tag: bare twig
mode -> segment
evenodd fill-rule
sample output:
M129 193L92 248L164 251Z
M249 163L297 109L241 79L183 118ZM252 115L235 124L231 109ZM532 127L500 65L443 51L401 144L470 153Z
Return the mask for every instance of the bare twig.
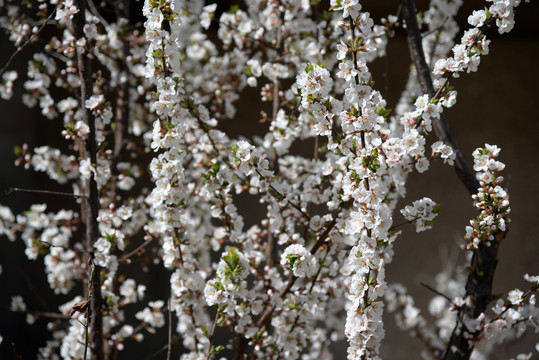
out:
M120 264L121 263L127 260L132 256L138 253L140 250L144 248L153 241L154 238L152 237L141 244L136 248L128 253L122 256L119 260Z
M110 25L106 19L100 14L93 1L94 0L88 0L88 5L91 10L93 15L97 17L98 17L100 23L104 25L105 28L109 28L110 26Z
M11 343L12 349L16 359L18 360L22 360L22 357L18 354L15 343L13 342Z
M438 295L443 297L449 301L451 303L453 303L453 301L450 297L445 294L444 294L427 284L422 282L420 282L420 285L424 287Z
M144 359L145 360L149 360L154 358L162 353L167 350L168 344L167 344L162 347L149 356Z
M168 341L167 356L167 360L171 360L172 340L172 320L171 301L171 297L169 297L168 302Z
M14 192L23 192L34 193L49 194L54 195L67 196L77 198L87 199L88 197L84 195L80 195L71 193L52 191L48 190L30 189L18 188L10 187L5 193L6 195L10 195Z

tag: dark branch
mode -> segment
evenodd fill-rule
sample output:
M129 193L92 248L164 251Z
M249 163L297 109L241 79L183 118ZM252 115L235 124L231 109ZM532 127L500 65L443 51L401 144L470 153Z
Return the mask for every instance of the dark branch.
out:
M450 297L443 293L442 293L429 285L425 283L421 282L420 281L420 285L424 287L438 295L443 297L449 301L451 303L453 303L453 301Z
M495 240L488 245L482 244L475 250L471 261L470 270L466 284L465 303L459 310L457 321L444 356L444 360L465 360L469 359L473 350L473 344L469 342L471 335L465 324L465 319L475 319L486 310L488 304L492 299L492 283L497 261L498 246L506 233L501 231L495 234ZM417 72L420 85L423 92L434 98L441 96L442 91L435 93L432 82L430 70L426 63L416 16L416 10L413 0L401 0L411 56ZM435 131L439 139L450 144L457 155L455 169L459 177L471 194L475 194L479 188L478 182L459 149L446 121L443 112L439 118L433 121Z
M424 52L422 46L422 38L416 18L416 10L413 0L401 0L404 19L406 23L406 28L410 54L413 62L415 66L420 86L423 93L428 94L429 98L433 99L436 95L433 85L429 67L426 62ZM444 113L442 111L439 117L433 119L433 128L439 140L449 144L452 148L456 155L456 158L454 167L458 176L467 189L470 194L476 194L479 184L470 167L467 163L446 121Z
M93 252L93 246L99 235L98 224L97 220L99 205L99 195L95 177L91 177L86 183L85 186L88 197L83 204L83 212L85 215L86 237L86 249L89 255L89 284L90 312L91 316L90 323L90 337L93 360L104 360L103 337L101 282L100 275L101 269L93 264L92 254ZM80 103L83 108L83 117L89 128L88 138L86 142L85 157L90 159L91 164L97 164L96 126L93 114L85 106L86 99L89 99L93 91L93 84L91 62L84 48L77 46L76 50L78 71L81 85L80 90ZM76 0L75 4L79 11L75 14L73 19L75 40L79 40L85 37L84 30L85 20L86 0Z

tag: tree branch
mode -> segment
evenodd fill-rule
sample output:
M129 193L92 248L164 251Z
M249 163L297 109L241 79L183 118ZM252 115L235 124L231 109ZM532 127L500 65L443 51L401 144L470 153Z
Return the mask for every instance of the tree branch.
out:
M433 84L429 67L426 62L422 44L422 39L417 20L415 5L413 0L401 0L403 15L406 25L407 38L411 57L415 66L420 86L423 93L428 94L429 98L433 99L437 94L434 90ZM456 158L454 167L458 177L465 186L470 194L476 194L479 184L473 172L467 163L448 125L442 110L439 117L433 119L433 128L439 140L445 143L449 143L456 155Z
M444 360L466 360L470 357L474 347L469 341L470 333L465 324L465 318L474 319L486 310L488 304L492 299L492 283L497 261L498 246L507 233L500 231L495 234L495 240L487 246L482 242L474 252L466 285L465 303L459 310L457 321L444 356ZM413 0L401 0L402 5L411 57L414 63L422 91L432 98L441 96L441 91L435 93L432 83L430 70L426 63L416 16L416 10ZM455 163L455 169L458 176L471 194L475 194L480 187L478 182L458 147L446 121L444 114L440 112L440 117L433 121L435 131L439 139L450 144L457 157Z
M98 224L97 220L99 205L99 194L94 175L85 183L86 193L88 197L83 204L85 217L86 235L86 248L88 255L89 270L90 308L91 317L90 322L90 340L92 344L92 360L104 360L103 343L102 305L100 268L93 263L93 246L99 235ZM80 88L80 103L83 110L83 118L89 127L88 137L86 142L85 157L90 159L91 164L97 164L96 126L94 116L85 106L85 102L91 95L93 91L93 86L91 62L84 48L77 46L76 52L77 58L77 64L81 87ZM73 19L75 40L79 40L85 37L84 31L85 19L86 0L76 0L75 4L79 11L75 14Z
M444 360L465 360L469 359L473 351L474 347L469 341L471 334L465 323L465 319L475 319L486 310L487 306L493 298L492 291L492 284L494 273L497 263L498 246L507 233L500 231L494 234L495 240L490 242L490 246L480 245L473 255L470 266L470 271L466 284L465 303L459 310L457 321L449 342L444 356Z

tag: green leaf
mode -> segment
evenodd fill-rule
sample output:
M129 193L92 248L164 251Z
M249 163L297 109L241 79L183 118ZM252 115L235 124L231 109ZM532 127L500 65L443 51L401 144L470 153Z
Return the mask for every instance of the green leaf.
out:
M392 111L392 109L389 109L379 108L376 110L376 114L380 116L386 117L389 116Z
M228 269L233 273L238 266L240 257L237 253L236 248L232 247L227 252L227 254L222 257L223 261L227 264Z
M212 164L212 170L214 175L218 175L216 174L218 173L220 169L221 163L218 159L217 161Z
M222 345L214 346L212 351L215 355L216 354L220 352L226 348Z

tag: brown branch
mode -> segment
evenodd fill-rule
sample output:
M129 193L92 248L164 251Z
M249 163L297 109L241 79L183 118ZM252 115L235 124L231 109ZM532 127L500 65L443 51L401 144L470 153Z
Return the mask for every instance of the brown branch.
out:
M120 264L128 260L129 258L138 253L150 243L152 242L154 238L152 236L151 238L147 240L128 253L124 255L118 260Z
M469 342L470 332L464 322L465 318L474 319L486 310L488 305L493 298L492 291L492 284L494 273L497 263L497 256L499 244L506 234L503 230L494 234L495 240L490 242L490 246L486 246L482 244L476 249L471 260L470 271L466 285L466 291L464 299L465 303L459 310L457 321L445 353L444 360L458 360L462 359L466 360L470 357L474 347Z
M19 355L17 351L16 346L14 342L11 343L12 349L16 359L18 360L22 360L23 359L22 356Z
M465 324L465 319L475 319L486 310L487 306L492 299L492 283L497 261L498 248L501 241L505 236L506 231L499 231L494 234L495 240L488 245L481 243L474 252L466 285L465 302L459 310L457 321L449 342L444 356L445 360L469 359L474 347L469 341L470 333ZM431 97L437 97L441 95L441 91L435 92L433 86L429 68L426 63L422 46L416 15L415 6L413 0L401 0L406 27L411 56L415 66L422 91ZM446 122L444 114L442 112L439 118L433 121L435 131L439 139L450 144L457 155L455 169L459 177L471 194L475 194L479 188L478 182L465 160Z
M104 360L103 340L103 336L101 282L100 275L101 269L92 262L93 246L99 235L98 224L97 220L99 205L99 195L96 181L94 175L84 184L88 198L83 203L85 217L86 235L86 249L88 253L89 275L90 320L90 338L93 360ZM83 119L89 127L88 138L86 142L85 157L90 159L91 164L97 164L96 126L94 116L85 106L85 102L91 95L93 91L93 86L91 62L84 48L76 45L77 64L81 87L80 88L80 103L83 108ZM84 27L86 20L85 16L86 4L86 0L76 0L75 4L79 11L75 14L73 19L74 29L74 36L76 41L85 38Z
M428 95L432 100L436 95L434 88L429 67L426 62L422 44L422 39L417 20L415 5L413 0L401 0L403 15L406 25L407 38L411 57L416 69L418 79L422 92ZM465 186L470 194L476 194L479 184L473 172L467 163L448 125L443 111L441 111L439 117L433 119L433 128L439 140L445 143L449 143L456 155L455 165L454 166L458 177Z
M436 294L443 297L451 303L453 303L453 300L447 295L439 291L427 284L422 282L420 282L420 285L426 288Z

